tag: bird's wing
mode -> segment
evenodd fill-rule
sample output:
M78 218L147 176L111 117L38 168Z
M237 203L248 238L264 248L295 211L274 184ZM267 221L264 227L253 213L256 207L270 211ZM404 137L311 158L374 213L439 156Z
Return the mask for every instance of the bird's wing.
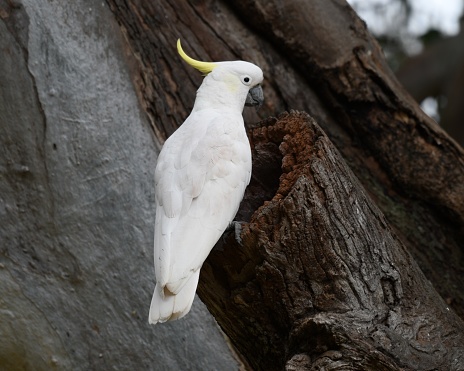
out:
M200 114L192 114L180 128L168 139L158 160L155 176L157 208L155 226L155 267L157 281L168 288L172 293L177 293L183 286L189 277L200 268L212 248L236 214L251 174L251 153L241 115L222 116L212 113L204 112Z

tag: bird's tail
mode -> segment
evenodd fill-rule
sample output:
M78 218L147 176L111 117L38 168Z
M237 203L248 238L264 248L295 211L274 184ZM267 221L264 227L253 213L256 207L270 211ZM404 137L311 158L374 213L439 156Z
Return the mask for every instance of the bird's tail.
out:
M193 302L199 278L200 270L197 270L186 283L179 293L175 295L160 287L157 282L151 303L149 314L149 323L152 324L161 323L178 319L186 315L189 311Z

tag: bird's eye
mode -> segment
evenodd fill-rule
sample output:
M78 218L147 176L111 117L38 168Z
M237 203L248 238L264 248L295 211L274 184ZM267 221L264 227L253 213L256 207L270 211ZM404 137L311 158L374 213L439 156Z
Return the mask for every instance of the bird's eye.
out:
M251 82L251 78L248 76L244 76L243 78L242 76L242 81L245 85L249 85Z

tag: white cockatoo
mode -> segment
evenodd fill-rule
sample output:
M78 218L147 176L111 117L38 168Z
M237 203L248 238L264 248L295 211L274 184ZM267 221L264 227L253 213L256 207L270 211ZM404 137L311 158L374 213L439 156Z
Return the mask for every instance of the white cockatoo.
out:
M262 105L263 93L260 85L263 80L263 71L254 64L242 61L203 62L192 59L185 54L178 39L177 48L180 56L190 65L206 75L198 91L192 112L181 126L166 141L158 157L155 174L156 213L154 243L154 258L156 285L149 312L149 323L153 324L181 318L187 314L193 302L198 283L201 266L216 243L236 215L246 187L249 183L251 174L251 151L242 116L244 105Z

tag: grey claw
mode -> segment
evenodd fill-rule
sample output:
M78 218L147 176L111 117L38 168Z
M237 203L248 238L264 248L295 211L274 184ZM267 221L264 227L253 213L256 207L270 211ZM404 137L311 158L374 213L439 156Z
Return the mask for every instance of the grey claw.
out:
M245 224L245 222L236 221L232 221L226 230L227 231L225 232L234 230L234 236L236 241L241 245L242 243L241 234L242 228L242 224Z

